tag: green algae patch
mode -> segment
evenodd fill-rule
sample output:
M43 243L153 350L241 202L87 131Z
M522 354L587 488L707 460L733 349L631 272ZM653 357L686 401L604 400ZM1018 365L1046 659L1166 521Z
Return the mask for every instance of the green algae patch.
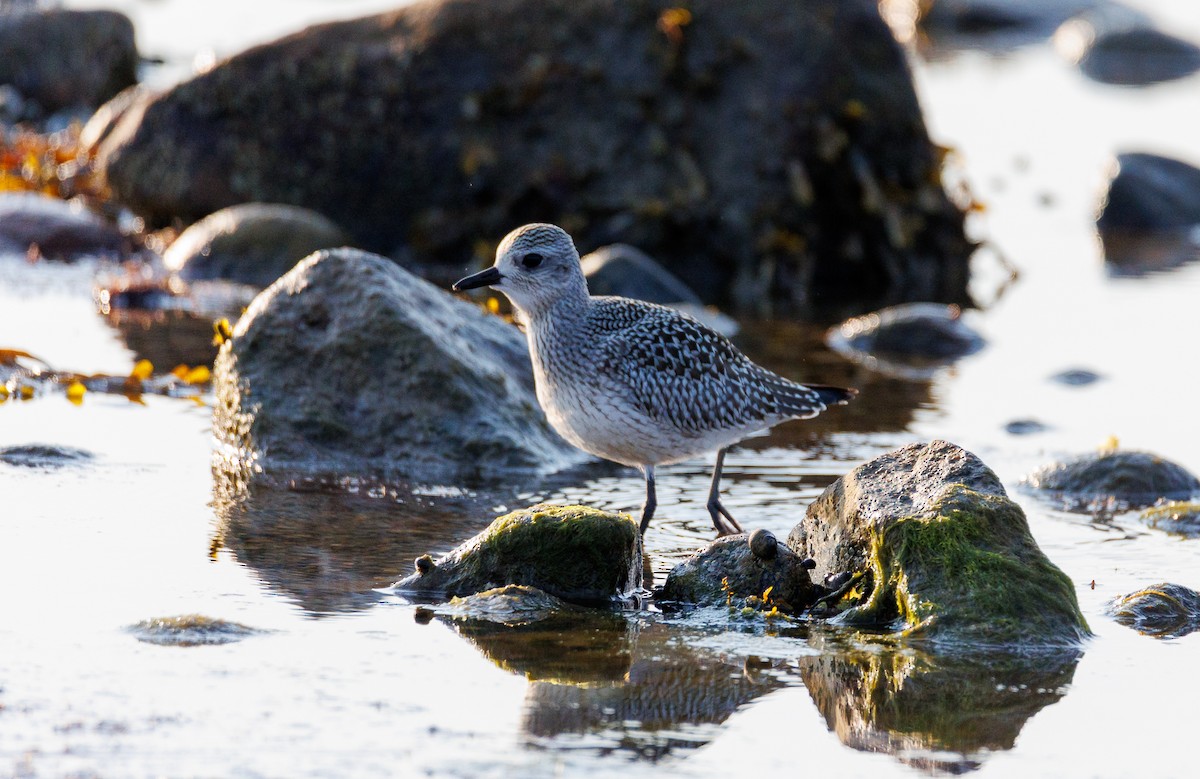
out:
M480 533L436 561L427 555L417 560L417 571L394 585L398 591L424 595L465 596L512 584L533 587L568 602L590 604L623 598L640 589L642 578L642 546L637 524L628 516L577 505L563 506L540 504L499 517Z
M1003 496L977 493L963 485L949 485L933 502L932 510L886 523L870 540L869 569L874 584L865 601L836 618L841 624L886 625L906 636L938 643L975 647L998 646L1029 648L1076 644L1091 634L1080 611L1072 582L1035 544L1020 506Z

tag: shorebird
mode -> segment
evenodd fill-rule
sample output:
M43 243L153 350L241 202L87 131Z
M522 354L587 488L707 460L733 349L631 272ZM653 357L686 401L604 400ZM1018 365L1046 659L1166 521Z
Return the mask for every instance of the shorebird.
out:
M525 327L534 372L537 398L553 428L574 446L601 458L640 469L645 478L646 490L639 530L644 534L656 510L655 467L718 451L706 507L719 536L743 531L720 501L720 483L726 449L750 435L788 420L812 418L831 405L847 403L857 390L796 383L755 364L726 338L682 312L663 306L616 296L590 296L572 238L557 225L531 223L509 233L498 246L494 266L455 282L455 292L487 286L499 290L511 301Z

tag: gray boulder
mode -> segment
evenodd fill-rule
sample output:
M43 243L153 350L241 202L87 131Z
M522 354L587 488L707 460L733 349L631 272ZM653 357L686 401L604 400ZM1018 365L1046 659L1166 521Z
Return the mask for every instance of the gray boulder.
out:
M619 600L635 593L641 588L643 561L641 537L636 523L628 515L610 513L583 506L560 506L540 504L499 517L490 526L434 562L428 554L416 560L416 571L393 586L400 593L442 597L469 596L509 585L523 585L572 603L592 604Z
M831 485L808 509L805 517L788 536L788 546L800 556L815 558L814 578L820 581L849 574L863 576L840 605L846 608L834 620L842 624L882 626L933 644L968 648L1003 647L1025 651L1076 645L1090 633L1079 609L1073 583L1042 552L1031 535L1023 510L1008 498L996 474L974 455L944 440L926 444L912 444L861 465Z
M131 21L124 15L113 11L97 10L87 11L49 9L0 13L0 84L12 85L24 98L35 101L44 113L49 113L68 108L97 106L136 82L138 58Z
M1151 453L1134 451L1120 451L1115 449L1090 452L1069 460L1046 465L1025 478L1025 484L1057 503L1064 509L1084 512L1119 511L1148 507L1161 500L1183 500L1200 496L1200 479L1181 466Z
M965 301L970 245L963 235L962 216L939 185L940 158L928 138L902 51L880 17L874 0L819 0L791 4L697 0L682 11L652 0L424 0L378 16L317 26L234 57L149 102L140 116L123 120L97 145L98 162L117 198L154 223L194 220L223 207L249 201L289 203L315 209L343 226L359 246L391 254L403 247L432 262L460 267L474 253L489 262L493 243L522 221L550 221L566 226L583 249L621 241L642 247L710 303L807 305L814 297Z
M768 531L759 529L750 534L743 533L719 538L672 569L658 597L663 600L704 606L729 604L740 607L745 604L755 608L776 608L786 613L797 613L812 605L827 590L813 584L809 575L811 562L803 560Z
M530 363L524 340L515 328L409 274L385 258L346 248L314 253L256 297L219 352L214 369L214 430L226 453L220 468L252 478L260 468L270 472L369 474L424 483L453 484L522 472L549 472L579 461L582 455L551 431L534 397Z
M347 241L344 233L329 219L309 209L279 204L247 203L223 209L208 216L184 230L163 254L164 264L186 281L221 279L255 286L264 287L288 271L299 261L317 250L341 246Z
M1184 586L1170 583L1160 583L1114 599L1108 606L1107 613L1119 623L1133 628L1141 633L1161 638L1177 638L1200 629L1200 593Z

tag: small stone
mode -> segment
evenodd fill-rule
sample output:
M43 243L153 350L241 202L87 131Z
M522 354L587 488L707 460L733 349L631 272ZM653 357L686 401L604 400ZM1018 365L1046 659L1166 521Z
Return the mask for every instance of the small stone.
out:
M140 641L153 644L184 647L232 643L262 632L238 623L197 614L144 620L129 627L128 631Z
M1114 599L1108 606L1107 613L1119 623L1133 628L1144 634L1160 638L1178 638L1200 628L1200 593L1180 585L1169 583L1160 583Z
M759 528L750 533L748 541L751 550L754 556L762 560L773 560L777 556L779 544L774 534L767 530Z
M1087 386L1100 381L1102 377L1096 372L1086 369L1080 369L1076 368L1062 371L1050 377L1052 381L1066 386L1077 387Z

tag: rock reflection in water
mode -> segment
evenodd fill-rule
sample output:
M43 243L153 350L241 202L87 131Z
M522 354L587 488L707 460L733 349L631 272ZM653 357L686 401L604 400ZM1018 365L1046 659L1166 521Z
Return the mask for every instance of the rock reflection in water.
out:
M447 621L493 663L531 680L526 693L522 725L531 747L546 749L579 747L579 737L602 752L619 751L653 761L679 750L696 749L715 738L718 726L743 705L788 683L781 673L693 644L701 634L659 622L648 616L591 610L571 610L531 624L510 626L480 621Z
M214 504L218 521L212 549L228 548L241 563L254 570L265 584L292 597L303 609L315 614L361 609L378 602L380 596L372 589L386 586L412 571L414 558L426 553L444 551L483 528L491 519L491 511L468 499L427 501L406 495L401 503L392 489L364 484L357 488L361 494L352 494L345 485L303 491L281 487L257 486L242 490L234 497L223 497L219 486Z
M800 675L831 730L851 749L892 754L902 762L930 772L960 774L980 768L990 752L1012 749L1024 724L1037 712L1064 697L1082 653L1067 651L1026 657L1000 654L971 656L931 655L912 649L875 651L849 649L799 659Z

